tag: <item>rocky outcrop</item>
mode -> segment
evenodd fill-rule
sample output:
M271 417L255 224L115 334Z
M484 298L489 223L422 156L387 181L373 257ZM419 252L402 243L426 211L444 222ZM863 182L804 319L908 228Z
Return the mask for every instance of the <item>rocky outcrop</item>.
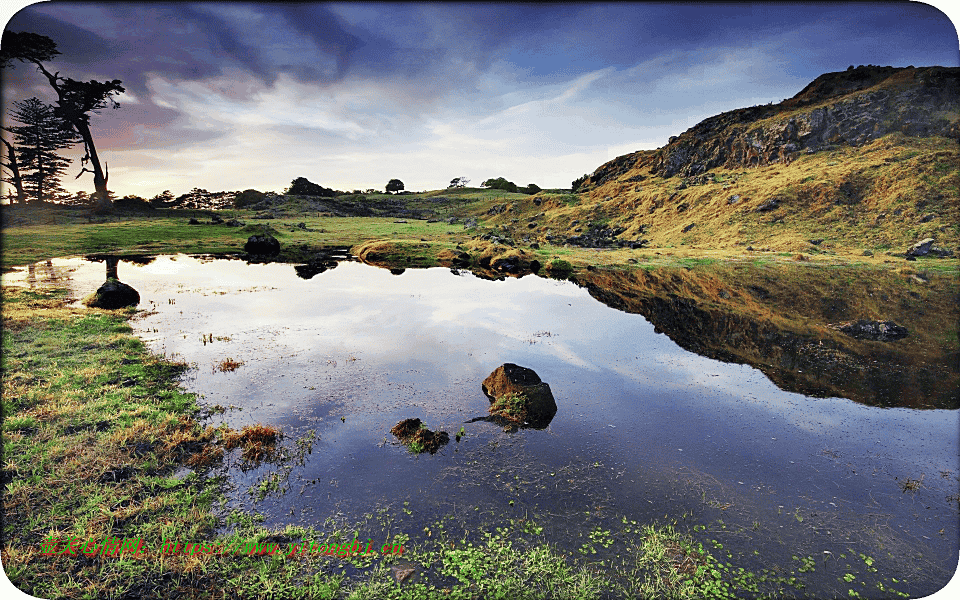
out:
M671 140L669 144L654 153L638 152L622 156L606 163L593 172L585 186L594 186L617 179L641 163L649 163L654 174L666 177L677 175L692 177L717 167L737 168L777 163L788 163L800 152L812 153L836 145L860 145L894 132L916 137L942 136L960 139L960 121L955 116L960 107L960 68L931 67L915 68L863 66L843 72L822 75L792 98L780 103L734 110L707 119Z
M499 367L482 382L482 390L491 402L489 410L490 414L510 423L538 429L544 428L551 422L557 411L557 406L548 384L543 383L534 370L509 363L505 363Z

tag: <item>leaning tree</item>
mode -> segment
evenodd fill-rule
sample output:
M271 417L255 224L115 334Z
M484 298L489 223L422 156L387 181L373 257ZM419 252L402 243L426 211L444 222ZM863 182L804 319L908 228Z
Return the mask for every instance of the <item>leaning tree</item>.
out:
M15 61L33 63L46 78L58 96L57 104L54 108L55 115L74 129L83 141L85 153L81 160L83 165L90 163L92 170L83 167L78 177L84 172L91 172L94 176L96 204L94 211L109 212L114 208L107 191L108 173L102 168L90 129L90 114L108 106L119 107L112 96L125 92L120 80L83 82L59 76L59 72L51 73L44 67L43 62L49 61L59 54L54 41L45 36L28 32L4 31L0 45L0 68L12 67Z

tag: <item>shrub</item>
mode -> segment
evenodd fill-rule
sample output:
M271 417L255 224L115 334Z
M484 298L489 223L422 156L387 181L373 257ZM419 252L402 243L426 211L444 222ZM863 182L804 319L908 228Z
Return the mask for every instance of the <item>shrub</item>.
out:
M253 189L248 189L237 194L234 199L234 206L237 208L244 208L260 202L266 198L265 194Z
M115 208L123 210L146 210L148 211L156 209L148 201L141 197L134 195L128 195L114 202Z
M576 179L572 182L572 191L576 193L583 184L589 177L589 175L585 174L581 177Z

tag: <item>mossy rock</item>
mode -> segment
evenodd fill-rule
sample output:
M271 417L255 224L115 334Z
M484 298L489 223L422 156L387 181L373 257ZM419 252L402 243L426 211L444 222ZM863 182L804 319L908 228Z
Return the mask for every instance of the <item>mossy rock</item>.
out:
M533 370L510 363L505 363L499 367L484 380L481 388L491 401L489 413L493 416L513 424L538 429L544 428L551 422L557 411L557 406L548 384L541 381L539 377Z

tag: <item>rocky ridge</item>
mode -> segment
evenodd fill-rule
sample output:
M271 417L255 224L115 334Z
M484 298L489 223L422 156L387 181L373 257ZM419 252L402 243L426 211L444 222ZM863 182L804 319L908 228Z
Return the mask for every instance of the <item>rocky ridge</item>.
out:
M716 167L737 168L789 162L799 153L813 153L840 145L861 145L893 132L918 137L942 136L960 140L960 68L932 67L879 67L870 65L822 75L793 97L780 103L733 110L709 118L670 140L666 146L655 151L643 151L621 156L599 167L584 184L584 189L617 179L641 163L648 165L651 173L664 177L678 176L693 177Z

